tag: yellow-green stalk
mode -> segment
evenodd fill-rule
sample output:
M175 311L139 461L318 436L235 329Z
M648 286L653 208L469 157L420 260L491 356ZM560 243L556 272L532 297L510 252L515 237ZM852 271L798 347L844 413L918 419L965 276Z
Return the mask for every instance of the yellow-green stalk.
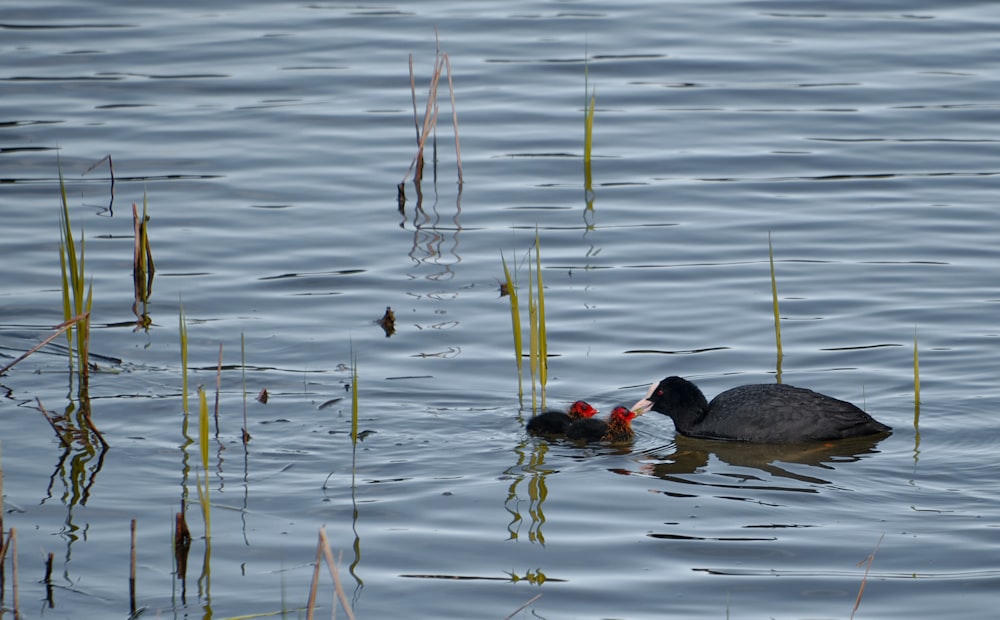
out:
M68 321L74 317L84 315L86 316L67 331L68 349L72 363L74 335L76 342L78 371L82 390L87 385L86 381L89 374L89 315L92 304L92 283L84 293L85 237L81 229L79 258L77 254L70 221L66 189L60 163L58 168L61 202L60 220L61 240L59 247L61 271L64 320Z
M516 286L502 253L501 258L503 266L506 287L510 302L515 358L517 368L518 380L518 391L519 399L523 397L522 366L523 366L522 355L523 346L519 304Z
M540 242L537 227L536 228L535 248L536 264L537 306L537 315L538 325L537 329L539 382L541 389L541 408L545 409L546 403L547 368L547 341L545 317L544 289L540 256Z
M532 383L532 410L537 411L537 383L539 364L539 349L538 344L539 340L537 314L537 305L534 290L535 281L530 267L528 270L528 302L529 324L529 365Z
M359 415L358 392L358 380L357 357L352 358L352 382L351 386L352 394L352 419L351 434L352 444L356 445L358 437L358 421Z
M200 479L198 483L199 500L203 513L206 539L210 538L210 509L208 464L209 458L209 411L205 389L202 385L198 390L199 400L199 446L203 469L205 476L203 489Z
M588 193L592 191L592 168L591 164L593 136L593 128L596 100L596 88L595 88L586 104L585 111L584 161L585 189ZM593 204L591 200L588 200L588 208L592 208Z
M185 418L189 413L188 394L189 394L188 371L188 339L184 312L182 303L180 304L179 313L179 334L181 354L182 374L182 407Z
M774 319L776 340L777 356L778 382L780 382L780 369L783 356L781 340L779 307L774 262L773 248L770 230L768 237L769 247L769 252L770 272L772 295Z
M918 428L920 408L920 390L919 367L919 358L916 328L915 326L914 331L913 360L914 378L914 428Z

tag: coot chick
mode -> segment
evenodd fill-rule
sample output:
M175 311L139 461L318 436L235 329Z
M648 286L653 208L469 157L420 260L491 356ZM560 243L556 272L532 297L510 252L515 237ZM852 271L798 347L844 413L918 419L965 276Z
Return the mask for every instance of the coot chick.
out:
M590 418L598 413L598 410L585 401L579 400L572 404L567 413L559 411L548 411L532 417L526 424L526 430L532 434L548 436L560 436L565 435L567 429L573 421Z
M566 431L566 438L574 440L581 440L589 442L604 441L614 443L623 442L631 440L634 434L630 424L637 414L625 407L620 406L613 409L607 421L594 418L587 418L574 421Z
M672 417L677 432L686 436L709 439L780 444L841 439L889 432L892 428L877 421L855 405L806 389L784 384L745 385L722 392L709 403L697 386L683 378L671 376L652 386L644 399L631 408L641 415L651 409Z

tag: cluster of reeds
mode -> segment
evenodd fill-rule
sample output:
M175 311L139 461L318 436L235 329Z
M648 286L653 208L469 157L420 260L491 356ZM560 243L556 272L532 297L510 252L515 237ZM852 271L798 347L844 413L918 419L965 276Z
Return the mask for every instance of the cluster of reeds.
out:
M86 282L85 259L85 238L82 228L78 242L73 233L69 210L66 186L61 164L57 160L60 198L60 242L58 248L60 261L61 295L64 320L47 337L0 370L0 376L33 353L45 347L61 334L65 334L67 341L66 350L70 368L71 394L74 376L76 381L77 402L69 404L64 415L52 416L37 398L38 408L52 426L64 447L69 448L75 443L90 446L90 435L95 436L103 447L108 447L105 439L93 423L89 395L89 380L91 371L97 367L90 360L91 312L93 300L93 284ZM145 309L151 293L154 270L147 226L149 219L147 198L144 193L142 219L138 217L137 207L133 203L133 225L135 236L133 267L135 298L133 309L139 319L138 326L148 329L151 322ZM90 167L89 171L106 160L112 166L110 155ZM111 168L111 188L113 205L114 176Z
M201 575L199 581L206 593L210 590L211 562L211 511L209 461L210 413L207 394L204 385L197 388L198 404L198 450L201 469L195 471L195 484L203 521L205 549ZM179 511L175 515L175 525L173 535L173 544L176 574L186 592L186 570L192 538L186 518L187 496L187 468L185 464L185 477ZM193 443L188 433L189 418L188 335L183 305L179 310L179 338L182 374L182 433L187 440L183 447L186 461L186 448ZM219 397L221 390L222 356L223 349L220 345L218 363L216 369L216 389L215 406L216 434L218 435Z
M422 119L418 114L416 86L413 64L413 54L409 55L409 72L412 103L417 146L417 150L405 175L397 186L397 196L398 208L402 212L406 203L405 184L411 173L414 175L415 188L418 198L417 204L419 209L422 201L421 186L424 169L424 153L428 138L432 137L433 157L435 164L434 178L436 182L437 143L436 139L437 121L439 111L438 100L438 89L442 74L446 73L449 90L455 144L458 186L462 186L463 182L457 112L450 60L448 54L441 51L439 38L436 31L436 50L434 68L432 72Z
M529 368L531 380L532 410L537 410L538 398L540 394L541 408L545 407L548 362L547 337L545 318L544 285L542 275L539 234L536 230L534 247L528 250L527 257L528 267L527 274L529 345ZM510 301L515 359L518 371L518 396L523 399L523 342L520 307L516 274L516 264L513 276L502 254L501 255L506 288ZM532 255L535 259L532 269Z
M211 570L211 509L209 459L210 439L210 412L206 388L200 385L197 389L198 405L197 438L200 469L195 471L195 483L203 521L205 549L199 585L205 596L209 597ZM185 480L179 510L175 515L173 542L176 575L182 586L182 599L186 597L186 575L192 536L186 517L188 468L185 464L184 471ZM188 442L183 446L187 463L186 448L194 442L188 434L189 403L189 368L187 323L182 304L179 310L179 339L181 363L181 395L183 415L182 433ZM337 595L348 616L353 617L351 609L343 592L325 533L321 529L314 576L307 608L308 617L312 617L318 584L318 575L324 556L333 576ZM353 451L352 466L352 499L355 503L355 519L357 518L355 473L356 469L357 444L362 435L359 431L359 407L357 362L352 353L352 371L350 388L352 392L351 438ZM245 456L250 436L247 426L246 397L246 341L241 335L241 369L243 381L243 426L241 430ZM220 345L216 374L216 392L214 413L216 438L220 435L219 418L223 349ZM266 390L262 390L258 398L258 402L267 403ZM355 540L355 551L359 554L359 543Z

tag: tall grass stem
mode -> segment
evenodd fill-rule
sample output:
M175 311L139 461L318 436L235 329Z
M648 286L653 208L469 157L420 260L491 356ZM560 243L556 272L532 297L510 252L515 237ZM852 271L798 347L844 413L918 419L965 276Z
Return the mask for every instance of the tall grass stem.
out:
M783 355L781 337L779 306L774 261L773 247L770 230L768 234L769 254L770 274L772 298L774 319L777 357L777 379L780 384L781 378L781 366Z
M518 393L519 399L523 399L523 383L522 379L523 369L523 344L520 314L520 309L516 284L501 252L501 258L504 272L506 288L510 301L512 328L514 346L514 350L518 379Z

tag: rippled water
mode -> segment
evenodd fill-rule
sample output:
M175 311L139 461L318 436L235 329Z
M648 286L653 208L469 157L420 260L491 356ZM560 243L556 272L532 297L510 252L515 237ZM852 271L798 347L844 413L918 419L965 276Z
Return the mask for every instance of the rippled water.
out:
M76 406L63 352L51 346L0 377L4 526L17 529L19 603L23 616L98 617L128 614L129 522L137 520L137 602L148 614L222 617L302 609L309 588L318 530L325 525L358 617L508 617L575 618L848 618L864 581L859 617L989 617L1000 585L997 479L997 220L998 169L996 42L1000 8L981 3L630 2L440 3L249 3L148 7L124 3L14 2L0 18L0 245L7 264L0 289L0 365L10 363L62 321L58 259L58 166L62 166L73 224L86 237L86 265L94 290L92 349L102 370L91 378L92 416L112 448L62 447L37 404L56 414ZM648 383L673 373L690 377L710 396L736 384L782 380L857 402L895 430L886 440L774 449L675 438L669 419L644 415L630 447L578 446L526 437L512 352L508 297L500 297L501 252L524 280L536 228L541 244L550 355L549 406L585 397L605 411L641 398ZM420 204L411 178L402 214L395 196L415 151L407 56L412 53L421 110L435 55L435 28L452 67L465 183L458 190L450 101L441 99L436 166L427 168ZM192 384L213 389L221 344L223 365L219 428L211 443L212 532L207 545L194 480L202 475L195 423L182 417L178 320L181 304L188 321ZM148 331L135 328L130 205L148 195L155 275ZM171 534L184 497L194 538L185 581L174 567ZM588 86L596 96L592 194L583 190L583 108ZM349 384L352 355L358 358L362 440L352 455ZM768 251L773 242L785 357L776 365ZM250 444L242 450L244 337ZM920 350L921 406L913 404L913 341ZM396 313L396 334L388 338L375 322L389 305ZM325 572L319 603L328 614L334 590ZM42 583L48 553L53 553L52 592ZM9 560L4 606L13 608Z

